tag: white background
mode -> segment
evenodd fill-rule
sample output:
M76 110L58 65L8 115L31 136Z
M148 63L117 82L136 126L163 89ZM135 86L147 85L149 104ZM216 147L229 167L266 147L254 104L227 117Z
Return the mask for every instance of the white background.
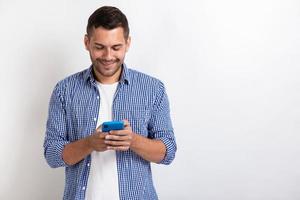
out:
M230 0L141 1L137 0L119 1L73 1L69 0L33 1L0 0L0 124L0 174L0 199L11 199L46 200L61 199L64 185L64 169L50 169L43 158L43 143L49 98L55 84L66 76L84 69L90 65L89 57L83 46L83 38L88 17L97 8L105 4L118 6L127 16L130 24L132 40L132 45L125 62L134 68L163 80L166 86L171 105L172 117L178 144L177 156L171 166L153 165L154 180L160 199L240 200L300 200L300 134L300 0L254 0L250 1Z

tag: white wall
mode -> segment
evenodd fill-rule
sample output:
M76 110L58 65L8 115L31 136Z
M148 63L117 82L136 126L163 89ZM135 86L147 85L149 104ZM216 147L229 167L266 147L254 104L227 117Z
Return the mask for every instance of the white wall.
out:
M76 1L67 0L33 1L0 0L0 7L0 124L0 157L0 199L12 199L49 200L61 198L64 184L64 169L51 169L47 166L43 157L43 143L49 98L55 83L70 74L83 69L90 64L89 57L83 46L82 41L88 17L98 7L106 4L118 6L128 17L131 29L132 45L126 63L139 70L160 78L166 84L171 104L172 114L178 145L178 152L175 160L171 166L153 165L153 171L157 190L161 199L246 200L300 200L300 144L300 2L296 0L259 0L245 1L233 0L141 1L137 0L117 1Z

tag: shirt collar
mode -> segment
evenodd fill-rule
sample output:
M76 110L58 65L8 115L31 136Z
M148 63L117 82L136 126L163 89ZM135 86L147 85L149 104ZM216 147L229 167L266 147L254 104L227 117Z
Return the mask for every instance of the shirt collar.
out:
M125 63L123 63L122 66L122 71L121 76L119 82L121 83L130 84L130 76L129 71ZM96 80L93 73L93 66L91 65L87 70L85 74L84 75L84 80L89 81L92 83L95 83L96 81Z

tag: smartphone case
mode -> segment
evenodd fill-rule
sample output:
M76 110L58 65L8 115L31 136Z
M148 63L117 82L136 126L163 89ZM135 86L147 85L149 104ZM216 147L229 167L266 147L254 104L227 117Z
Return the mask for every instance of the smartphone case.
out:
M111 130L120 130L124 129L124 122L122 121L111 121L107 122L103 122L102 127L102 132L109 132Z

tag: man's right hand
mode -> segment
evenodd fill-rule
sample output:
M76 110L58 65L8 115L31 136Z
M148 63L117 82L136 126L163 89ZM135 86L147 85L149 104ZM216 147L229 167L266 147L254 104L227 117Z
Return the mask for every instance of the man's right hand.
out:
M65 146L63 152L63 160L69 165L71 165L75 164L79 162L94 151L106 151L108 146L104 143L105 137L108 134L102 132L98 129L96 129L96 131L92 134L91 135L79 140L70 143L66 145Z
M105 140L105 136L108 134L102 132L98 129L96 129L96 131L91 135L86 138L89 146L93 151L96 151L100 152L105 151L107 150L107 146L104 142Z

